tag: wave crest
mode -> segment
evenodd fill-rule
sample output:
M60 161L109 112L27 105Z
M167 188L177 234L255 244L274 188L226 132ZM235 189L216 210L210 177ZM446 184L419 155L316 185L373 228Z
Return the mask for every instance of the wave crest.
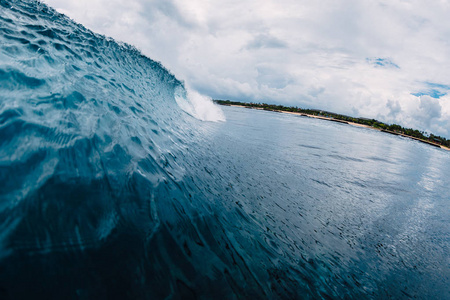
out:
M198 92L190 88L185 89L178 86L175 91L175 99L180 108L192 116L200 120L205 121L225 121L226 119L224 114L222 110L218 106L213 103L211 98L201 94Z

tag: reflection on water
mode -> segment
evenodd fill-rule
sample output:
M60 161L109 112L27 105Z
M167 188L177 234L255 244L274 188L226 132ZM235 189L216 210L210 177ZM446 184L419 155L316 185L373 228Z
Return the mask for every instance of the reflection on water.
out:
M406 298L436 296L450 293L446 283L450 272L448 264L449 231L445 219L448 214L450 192L444 187L450 183L444 174L450 159L447 152L396 136L391 136L372 130L292 116L234 108L225 108L228 122L222 125L226 134L239 139L239 146L235 146L232 138L226 142L219 137L218 147L233 157L239 157L242 164L239 173L244 174L245 185L255 186L248 195L256 194L264 195L256 206L259 211L264 208L265 217L255 219L277 235L278 242L285 240L286 252L281 251L291 262L300 257L307 262L316 261L324 268L316 275L327 279L321 283L340 293L345 293L342 288L351 284L354 288L353 296L365 292L370 295ZM246 130L245 123L260 130ZM239 123L239 127L234 127L234 122ZM352 278L351 283L345 278Z

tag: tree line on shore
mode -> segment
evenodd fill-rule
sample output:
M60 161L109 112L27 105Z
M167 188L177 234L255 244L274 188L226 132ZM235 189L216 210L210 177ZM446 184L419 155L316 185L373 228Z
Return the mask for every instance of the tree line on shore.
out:
M214 100L215 103L222 105L236 105L272 111L282 111L300 113L331 118L332 119L361 124L376 128L389 133L395 134L404 135L432 143L445 146L450 148L450 140L443 137L425 133L425 132L410 128L405 128L397 124L387 124L375 119L361 118L357 118L334 113L315 109L306 109L295 107L262 103L250 103L226 100Z

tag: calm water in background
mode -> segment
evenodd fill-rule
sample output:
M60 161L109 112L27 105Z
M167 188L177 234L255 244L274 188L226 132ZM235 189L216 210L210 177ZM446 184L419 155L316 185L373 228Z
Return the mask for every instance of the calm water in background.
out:
M450 153L409 139L382 133L374 130L286 114L231 107L223 107L228 122L216 126L220 127L213 137L215 152L235 167L239 168L238 175L232 183L242 193L245 211L259 221L273 236L272 244L279 254L295 264L304 259L308 267L305 276L311 276L327 285L334 281L343 282L343 289L331 287L328 292L339 291L341 295L368 292L383 296L432 298L439 299L449 298L450 254L450 188Z

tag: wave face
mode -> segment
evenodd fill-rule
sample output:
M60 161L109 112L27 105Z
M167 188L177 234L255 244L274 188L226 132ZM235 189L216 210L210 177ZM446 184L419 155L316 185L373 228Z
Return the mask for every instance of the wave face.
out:
M406 298L441 299L450 297L448 259L448 166L450 162L447 153L407 140L340 124L244 109L226 108L228 122L201 122L211 118L199 94L190 99L184 85L158 63L151 60L132 47L93 33L38 1L0 1L0 299L139 299L244 298L255 299Z
M215 276L225 270L208 269L201 263L205 257L219 260L213 249L205 250L201 257L196 250L207 247L198 232L212 213L198 203L206 202L193 178L189 186L184 161L195 162L188 149L201 135L196 127L200 123L180 109L177 101L186 96L183 84L158 63L144 56L133 47L93 33L38 1L1 1L0 19L0 164L0 298L27 298L44 295L62 299L70 297L91 298L164 298L172 294L187 295L200 287L216 286L213 281L227 282L226 275L217 280ZM194 194L198 204L193 209ZM212 293L218 289L209 287Z

